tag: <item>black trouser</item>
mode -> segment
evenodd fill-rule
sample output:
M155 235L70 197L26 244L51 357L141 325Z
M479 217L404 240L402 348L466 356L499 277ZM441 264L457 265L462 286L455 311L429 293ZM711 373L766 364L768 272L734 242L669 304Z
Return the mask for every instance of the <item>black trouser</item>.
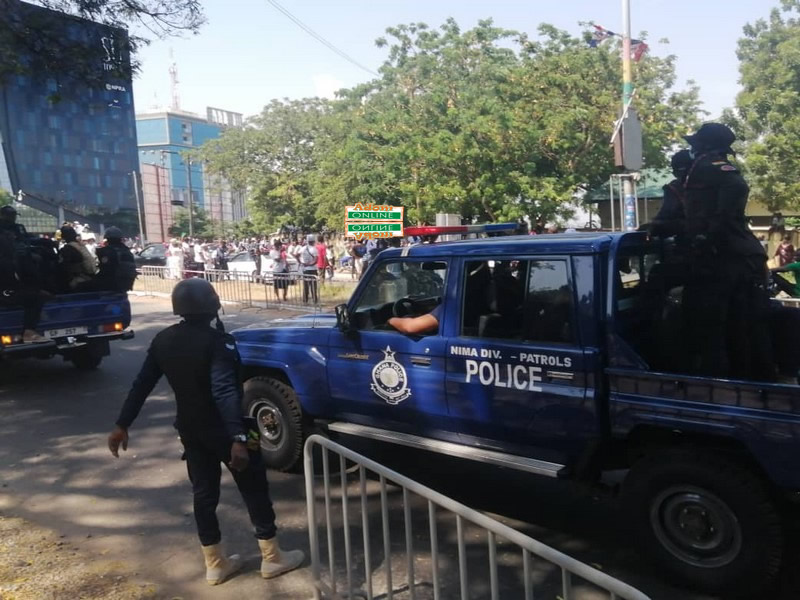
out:
M691 370L698 375L764 380L774 380L774 365L769 330L769 299L766 287L766 273L764 259L760 257L720 256L709 255L695 258L691 265L689 279L684 291L683 304L687 325Z
M220 543L221 537L216 511L220 496L221 463L227 464L230 460L230 443L225 435L189 435L181 433L189 477L193 487L194 503L194 513L199 537L202 545L206 546ZM257 539L272 539L276 534L275 515L271 501L265 467L260 451L251 451L248 467L242 472L229 469L246 505Z
M307 303L310 296L315 304L318 302L318 295L317 278L318 272L316 268L310 269L303 268L303 302Z
M20 289L12 290L0 291L0 306L13 308L20 307L23 309L23 330L35 330L39 322L43 305L43 300L40 290Z

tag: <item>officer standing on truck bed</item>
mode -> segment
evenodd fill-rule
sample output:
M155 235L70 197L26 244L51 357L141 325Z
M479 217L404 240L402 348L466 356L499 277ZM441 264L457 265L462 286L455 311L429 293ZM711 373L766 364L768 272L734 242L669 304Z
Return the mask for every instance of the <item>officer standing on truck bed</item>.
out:
M663 205L651 223L643 227L653 235L659 237L683 236L685 229L685 222L686 216L684 207L686 196L684 181L694 161L690 150L683 149L675 153L671 158L672 171L675 178L663 187Z
M220 300L212 285L206 280L194 278L178 282L172 293L173 312L185 320L160 332L153 340L144 363L131 389L108 441L109 450L117 458L120 445L127 450L128 429L137 417L146 399L163 374L176 394L177 414L175 425L181 440L194 496L194 515L205 561L207 582L211 585L219 584L242 567L239 555L226 556L221 549L221 535L216 514L220 493L221 462L228 467L245 502L262 555L261 574L263 578L272 578L298 567L304 559L303 551L282 551L277 543L275 519L263 460L258 449L249 452L247 435L241 412L242 391L239 379L240 361L234 338L225 333L219 320ZM216 318L218 327L212 328L209 323Z
M109 227L105 232L106 245L96 249L99 267L99 271L96 280L97 289L123 293L132 290L137 275L134 257L129 248L124 245L122 231L116 227Z
M694 160L684 182L686 223L685 231L690 250L690 270L683 301L691 338L692 370L699 374L718 377L734 376L769 381L775 378L769 334L766 254L761 244L749 229L745 215L749 187L737 168L728 161L736 135L726 126L718 123L705 123L696 133L685 138L690 144Z

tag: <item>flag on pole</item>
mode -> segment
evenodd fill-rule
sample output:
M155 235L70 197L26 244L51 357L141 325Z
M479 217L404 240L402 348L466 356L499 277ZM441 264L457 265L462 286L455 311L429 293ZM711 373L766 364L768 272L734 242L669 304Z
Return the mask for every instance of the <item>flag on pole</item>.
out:
M592 37L589 42L590 47L597 47L601 43L607 39L611 37L616 36L617 34L598 25L593 25L595 30L592 34Z
M622 38L623 36L610 30L598 25L593 25L594 30L588 43L590 47L595 48L599 46L604 41L612 37L617 37ZM639 62L645 53L649 50L649 46L643 41L635 39L631 39L631 59L635 62Z
M631 42L631 59L635 62L639 62L644 54L646 53L649 47L646 43L640 40L633 39Z

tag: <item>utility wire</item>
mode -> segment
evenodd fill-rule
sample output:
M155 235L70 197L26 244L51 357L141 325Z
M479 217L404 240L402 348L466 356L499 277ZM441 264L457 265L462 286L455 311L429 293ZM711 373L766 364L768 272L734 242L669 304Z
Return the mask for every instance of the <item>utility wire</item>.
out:
M310 28L288 10L275 0L265 0L272 6L288 18L304 31L332 51L355 66L377 77L378 73L363 65Z

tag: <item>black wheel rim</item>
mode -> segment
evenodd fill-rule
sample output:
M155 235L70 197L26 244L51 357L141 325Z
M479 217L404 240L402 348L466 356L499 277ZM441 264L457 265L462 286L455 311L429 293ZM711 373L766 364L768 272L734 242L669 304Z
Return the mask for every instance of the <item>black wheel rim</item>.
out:
M651 504L650 515L650 522L654 532L662 546L678 559L693 566L704 568L717 568L730 564L740 553L742 546L742 532L738 519L727 503L714 494L702 488L686 485L670 487L656 496Z
M262 449L273 451L277 450L282 444L285 437L285 423L281 412L277 405L270 400L266 399L259 399L251 404L250 414L257 422L260 434Z

